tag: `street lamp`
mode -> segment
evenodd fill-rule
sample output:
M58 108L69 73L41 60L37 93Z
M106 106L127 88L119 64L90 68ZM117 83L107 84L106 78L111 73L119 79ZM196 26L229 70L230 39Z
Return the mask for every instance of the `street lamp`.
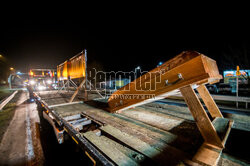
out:
M15 69L12 67L10 67L10 74L15 74Z
M163 63L164 62L159 62L157 66L157 67L162 65Z
M5 58L1 53L0 55L0 62L1 60L4 64L6 60Z
M135 69L135 80L137 77L137 70L140 70L142 68L139 66L138 65Z

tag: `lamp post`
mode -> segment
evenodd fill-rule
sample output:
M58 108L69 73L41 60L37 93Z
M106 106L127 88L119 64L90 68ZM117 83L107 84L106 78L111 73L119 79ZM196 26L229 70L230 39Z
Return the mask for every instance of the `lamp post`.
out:
M137 77L137 70L140 70L142 68L139 66L138 65L135 69L135 80Z
M238 91L239 87L239 76L241 75L239 66L237 66L236 69L236 100L237 98L236 104L236 108L238 108L238 93L239 89Z
M12 82L12 75L14 72L14 68L12 67L10 67L10 71L9 84L9 89L12 89L11 80Z

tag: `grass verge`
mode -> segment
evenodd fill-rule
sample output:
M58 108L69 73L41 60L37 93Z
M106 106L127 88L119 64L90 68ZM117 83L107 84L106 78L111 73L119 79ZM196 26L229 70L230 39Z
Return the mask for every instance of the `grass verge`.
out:
M20 92L18 92L14 97L0 112L0 143L2 140L3 136L11 121L15 113L16 103L20 96Z
M12 93L14 92L7 89L3 89L5 88L0 87L0 101L1 101L5 98L7 97Z
M0 143L2 139L4 134L10 123L14 115L15 111L16 104L14 103L8 103L0 113Z

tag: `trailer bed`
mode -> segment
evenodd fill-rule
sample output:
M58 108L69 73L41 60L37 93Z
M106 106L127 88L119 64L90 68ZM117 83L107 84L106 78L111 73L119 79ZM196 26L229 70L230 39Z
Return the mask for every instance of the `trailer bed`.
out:
M95 162L105 165L164 165L193 165L198 164L191 160L202 144L203 140L194 121L189 118L182 118L174 114L170 114L161 109L156 109L150 106L136 107L132 109L126 110L120 113L112 114L105 110L107 105L103 100L93 100L86 102L82 102L82 96L77 96L73 103L69 104L68 102L73 93L65 91L59 93L56 91L45 92L35 93L40 99L39 103L50 112L57 122L72 138L79 145L92 157ZM183 108L179 113L191 116L187 108Z

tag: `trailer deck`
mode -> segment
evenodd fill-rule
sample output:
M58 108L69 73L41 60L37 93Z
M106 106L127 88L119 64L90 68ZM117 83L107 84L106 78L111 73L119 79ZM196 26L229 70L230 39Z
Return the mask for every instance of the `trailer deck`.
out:
M60 90L36 93L38 106L42 109L42 116L53 126L58 142L62 143L64 139L68 135L84 150L86 154L95 164L110 165L217 165L234 122L235 121L224 118L205 85L209 83L212 84L219 81L222 77L219 72L216 61L204 55L194 51L185 51L161 65L152 70L112 93L108 99L101 98L93 92L91 87L96 88L87 80L86 65L86 49L84 55L83 52L57 66L57 70ZM159 100L178 93L182 94L187 104L188 108L180 108L170 113L168 108L163 110L152 107L152 102ZM200 95L208 110L207 113L194 90L195 88ZM72 79L78 78L80 84L76 84ZM70 91L72 84L75 91ZM101 96L100 91L95 91Z
M136 107L116 114L110 113L104 109L107 103L97 99L86 102L81 101L83 96L78 95L73 103L68 103L73 92L62 91L61 93L54 91L43 91L35 94L40 98L39 102L49 116L56 121L60 132L67 132L77 144L79 144L93 160L95 162L105 165L139 165L143 164L150 165L153 163L157 165L191 165L198 164L191 160L203 143L203 139L194 121L174 116L160 110L153 109L142 107ZM188 109L181 109L186 114L190 114Z

